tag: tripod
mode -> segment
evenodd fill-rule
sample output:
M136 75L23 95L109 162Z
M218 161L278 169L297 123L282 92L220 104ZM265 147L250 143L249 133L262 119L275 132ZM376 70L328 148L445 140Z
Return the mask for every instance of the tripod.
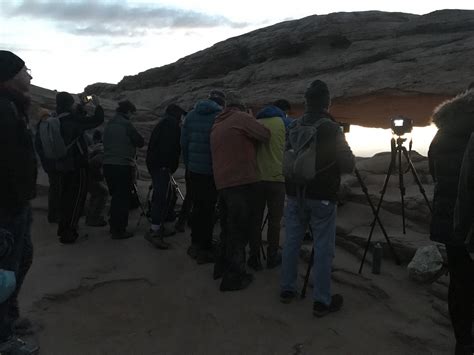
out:
M375 217L371 225L371 228L359 270L359 275L362 271L363 267L371 241L375 227L375 223L378 218L383 200L391 175L397 164L398 159L398 165L399 185L401 196L402 213L403 233L406 234L405 212L404 197L405 199L406 189L404 183L404 174L402 164L402 153L405 158L409 166L407 170L411 170L412 173L421 193L422 194L431 213L432 209L422 184L407 150L402 144L408 140L399 136L391 139L391 158L389 167L387 172L379 201L375 213ZM398 265L400 265L400 262L394 251L393 247L386 233L383 233ZM410 141L410 148L412 143Z

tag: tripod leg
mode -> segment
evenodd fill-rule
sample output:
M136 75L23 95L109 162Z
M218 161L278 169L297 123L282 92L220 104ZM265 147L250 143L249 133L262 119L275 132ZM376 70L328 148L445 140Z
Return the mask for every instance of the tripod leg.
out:
M269 217L268 211L267 213L263 223L261 227L261 232L263 232L263 228L264 230L266 224L267 224ZM261 251L263 259L266 260L266 255L262 242L261 244Z
M394 154L396 153L392 151L392 155L391 160L388 171L386 175L380 198L375 212L375 216L373 221L371 225L371 229L369 235L364 252L363 258L362 258L359 270L359 274L361 274L370 245L374 230L377 218L378 218L383 200L390 178L392 172L395 164L395 159Z
M403 230L403 234L406 234L405 211L404 200L404 198L406 191L404 184L403 170L402 165L402 151L403 147L397 147L398 158L399 170L399 187L401 195L402 219Z
M354 172L358 180L362 190L364 193L366 197L373 214L382 231L383 234L388 244L395 261L397 265L401 264L397 254L396 253L391 243L387 233L377 213L369 194L368 195L368 190L360 175L359 170L358 172L357 167Z
M301 293L301 298L304 299L306 295L306 292L308 284L311 271L314 261L314 247L313 247L311 252L310 259L306 273L304 281L304 284Z
M411 170L417 184L421 193L422 194L429 209L431 213L432 212L432 208L428 198L422 184L418 174L410 157L405 147L403 147L403 152Z

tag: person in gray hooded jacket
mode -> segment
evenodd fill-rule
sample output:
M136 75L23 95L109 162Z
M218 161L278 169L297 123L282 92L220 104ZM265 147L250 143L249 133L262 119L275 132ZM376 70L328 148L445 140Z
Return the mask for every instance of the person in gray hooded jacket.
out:
M136 148L140 148L145 145L144 139L132 124L130 120L131 115L136 112L136 108L134 104L127 100L119 103L114 118L109 121L105 127L103 136L104 152L103 168L105 177L111 197L110 218L110 231L113 239L123 239L132 237L133 233L125 231L127 230L130 201L134 178L135 168Z

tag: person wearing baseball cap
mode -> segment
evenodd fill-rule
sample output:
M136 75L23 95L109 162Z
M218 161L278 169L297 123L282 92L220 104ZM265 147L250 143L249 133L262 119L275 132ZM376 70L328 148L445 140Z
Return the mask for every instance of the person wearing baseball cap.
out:
M4 271L13 271L16 279L16 289L4 302L0 303L0 353L33 354L37 352L38 347L27 344L13 335L14 330L19 333L18 325L31 326L30 322L25 319L20 320L17 298L24 279L31 265L33 256L33 249L31 239L31 229L32 213L29 201L34 198L36 194L37 164L31 133L29 129L27 113L30 105L29 89L32 77L29 70L22 59L10 51L0 50L0 208L0 228L9 232L13 237L12 252L5 255L0 255L0 269Z

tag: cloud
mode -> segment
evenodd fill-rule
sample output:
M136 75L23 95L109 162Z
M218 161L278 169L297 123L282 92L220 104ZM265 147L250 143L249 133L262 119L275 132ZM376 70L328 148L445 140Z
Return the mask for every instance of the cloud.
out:
M72 1L51 1L25 0L17 4L12 3L2 4L3 15L9 17L24 17L43 20L53 21L63 30L76 35L102 36L126 36L131 37L144 35L148 30L153 30L169 28L174 29L186 29L211 28L224 26L234 28L245 28L248 23L235 22L223 16L214 16L195 11L148 4L136 5L120 2L86 0Z

